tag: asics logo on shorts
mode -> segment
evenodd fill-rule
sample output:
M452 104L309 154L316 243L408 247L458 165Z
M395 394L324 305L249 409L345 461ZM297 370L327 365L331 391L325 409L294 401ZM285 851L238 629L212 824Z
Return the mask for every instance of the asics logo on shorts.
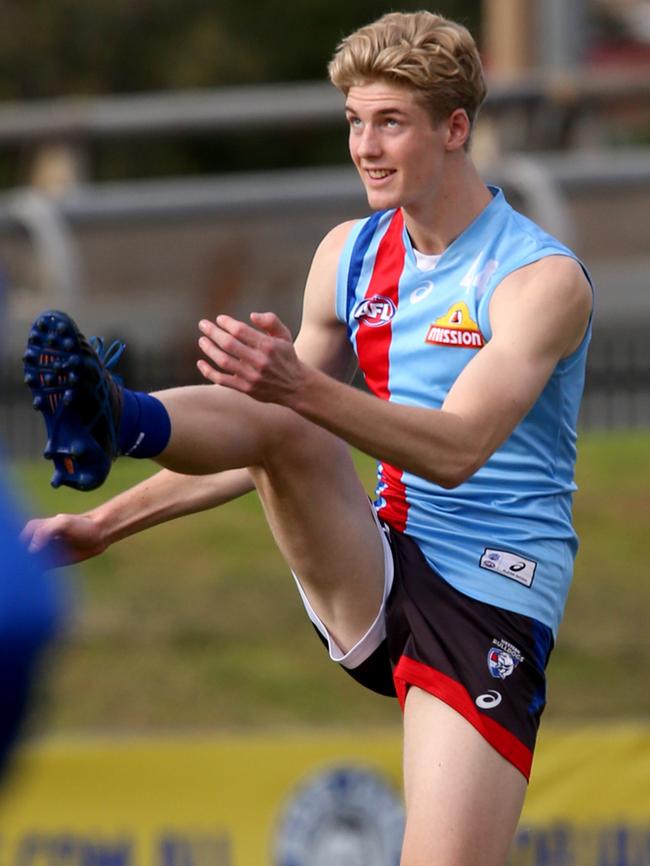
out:
M478 707L482 709L493 709L501 703L502 697L498 691L494 690L489 690L488 692L480 695L476 698L475 702Z

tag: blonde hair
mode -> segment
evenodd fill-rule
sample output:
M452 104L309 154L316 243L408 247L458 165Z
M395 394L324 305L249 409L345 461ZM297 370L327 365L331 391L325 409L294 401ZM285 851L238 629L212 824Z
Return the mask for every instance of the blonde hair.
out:
M486 95L486 84L480 59L474 39L465 27L440 15L425 11L410 13L388 13L376 21L355 31L340 43L328 67L331 82L346 95L350 87L379 79L414 89L421 102L429 109L436 125L458 108L465 109L472 124Z

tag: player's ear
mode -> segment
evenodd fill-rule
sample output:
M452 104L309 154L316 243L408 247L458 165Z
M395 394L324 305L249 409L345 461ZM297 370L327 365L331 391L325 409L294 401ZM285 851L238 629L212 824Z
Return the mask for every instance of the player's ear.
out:
M447 137L446 148L450 151L454 151L463 148L471 132L471 125L466 109L458 108L451 113L447 119L446 123L447 127Z

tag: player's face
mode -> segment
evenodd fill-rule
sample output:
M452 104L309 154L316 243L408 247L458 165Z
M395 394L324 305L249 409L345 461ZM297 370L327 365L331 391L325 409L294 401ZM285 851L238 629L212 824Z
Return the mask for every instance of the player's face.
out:
M346 114L349 125L349 144L351 156L364 184L370 206L378 210L398 207L413 208L432 200L439 185L443 169L447 128L444 123L434 126L430 113L417 101L415 93L408 88L381 81L350 87L346 101Z

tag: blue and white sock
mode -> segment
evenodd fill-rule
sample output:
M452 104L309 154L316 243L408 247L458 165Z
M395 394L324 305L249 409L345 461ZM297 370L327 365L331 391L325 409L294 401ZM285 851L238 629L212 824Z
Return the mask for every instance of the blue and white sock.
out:
M160 454L166 447L171 436L171 423L168 412L162 402L152 395L122 388L122 412L118 436L118 447L121 454L136 458L151 458Z

